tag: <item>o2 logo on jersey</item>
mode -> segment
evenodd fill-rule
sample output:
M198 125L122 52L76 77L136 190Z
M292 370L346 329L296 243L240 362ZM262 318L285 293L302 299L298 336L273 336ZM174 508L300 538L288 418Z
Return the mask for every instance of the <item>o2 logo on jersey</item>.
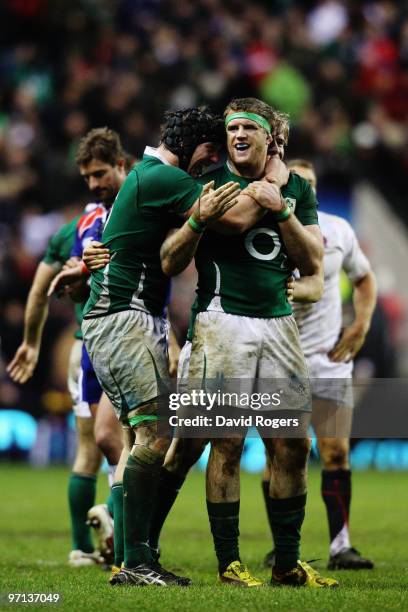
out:
M278 233L273 230L269 228L263 227L265 228L257 228L250 231L247 235L245 239L245 247L252 257L261 260L272 260L276 258L279 253L281 248L281 244L280 239ZM259 235L266 235L271 237L272 239L273 248L270 252L262 253L255 248L254 243L254 239Z

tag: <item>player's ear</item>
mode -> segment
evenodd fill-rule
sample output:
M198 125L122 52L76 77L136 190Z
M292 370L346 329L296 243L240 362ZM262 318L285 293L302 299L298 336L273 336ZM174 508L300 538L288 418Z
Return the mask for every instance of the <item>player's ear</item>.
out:
M270 145L271 145L272 141L272 135L267 133L266 142L267 146L268 144L268 149Z
M116 163L117 166L121 169L125 169L126 163L126 162L125 158L119 158Z

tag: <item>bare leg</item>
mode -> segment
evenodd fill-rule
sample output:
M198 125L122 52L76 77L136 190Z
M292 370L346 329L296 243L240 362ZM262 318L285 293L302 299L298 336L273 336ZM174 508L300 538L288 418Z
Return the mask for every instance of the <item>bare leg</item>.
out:
M123 438L122 429L115 415L111 404L105 393L103 393L96 412L94 430L96 443L106 458L110 466L117 466L123 446Z
M244 444L244 440L240 438L232 438L228 439L215 439L211 441L211 450L207 466L206 477L206 488L207 500L213 503L232 502L237 502L240 497L240 461Z
M95 476L98 472L102 461L102 455L96 444L93 431L94 423L93 417L86 418L82 417L76 417L76 425L78 437L77 451L72 470L74 473L91 475Z
M307 487L307 463L310 450L310 438L275 438L273 457L271 457L271 468L270 497L277 499L282 499L305 494Z
M211 449L206 476L207 507L218 563L219 575L222 581L248 586L260 586L262 583L248 574L241 575L241 568L239 548L240 467L240 460L244 442L244 438L233 438L229 439L214 439L211 443Z
M310 438L276 438L264 441L268 451L269 459L267 469L270 473L270 481L269 496L266 500L267 504L268 518L273 535L275 547L274 570L275 576L282 575L296 567L300 552L300 534L305 512L307 480L307 462L310 450Z
M334 401L321 399L314 399L313 412L313 422L323 466L321 491L323 500L326 506L330 539L330 557L334 557L351 549L349 530L349 522L351 495L351 474L349 460L349 435L351 431L352 417L352 409L343 405L337 405ZM356 556L355 562L359 568L359 560ZM333 437L339 434L342 437Z

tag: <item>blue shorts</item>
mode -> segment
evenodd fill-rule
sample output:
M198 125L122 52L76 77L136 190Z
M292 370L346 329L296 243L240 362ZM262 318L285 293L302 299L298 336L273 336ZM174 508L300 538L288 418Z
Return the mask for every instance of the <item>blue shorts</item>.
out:
M90 405L99 403L102 393L102 389L97 378L93 367L85 346L83 343L81 362L82 377L81 384L81 389L82 401Z

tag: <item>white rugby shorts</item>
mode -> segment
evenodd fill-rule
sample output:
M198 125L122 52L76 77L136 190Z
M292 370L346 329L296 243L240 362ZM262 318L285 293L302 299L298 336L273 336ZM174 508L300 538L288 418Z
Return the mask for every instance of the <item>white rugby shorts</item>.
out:
M236 315L222 312L199 312L195 321L193 339L190 347L186 344L180 357L178 376L180 384L184 387L186 377L196 388L204 383L208 388L222 385L224 390L235 392L268 392L277 388L283 389L281 409L311 410L311 399L308 381L308 368L300 344L299 333L293 316L270 318L259 318Z
M154 400L167 392L166 381L169 377L168 370L168 323L164 317L155 317L145 312L136 310L127 310L100 317L83 320L82 327L85 344L97 376L103 389L111 402L119 419L127 423L127 417L142 405Z
M92 415L90 409L89 404L82 399L82 371L81 367L82 347L83 342L79 339L75 339L71 349L69 360L67 386L72 399L73 409L75 416L83 418L90 418Z
M346 363L342 362L338 363L330 360L327 354L321 353L316 353L306 358L309 372L311 388L313 397L324 399L331 400L338 405L343 405L352 408L354 402L353 397L352 380L353 362Z

